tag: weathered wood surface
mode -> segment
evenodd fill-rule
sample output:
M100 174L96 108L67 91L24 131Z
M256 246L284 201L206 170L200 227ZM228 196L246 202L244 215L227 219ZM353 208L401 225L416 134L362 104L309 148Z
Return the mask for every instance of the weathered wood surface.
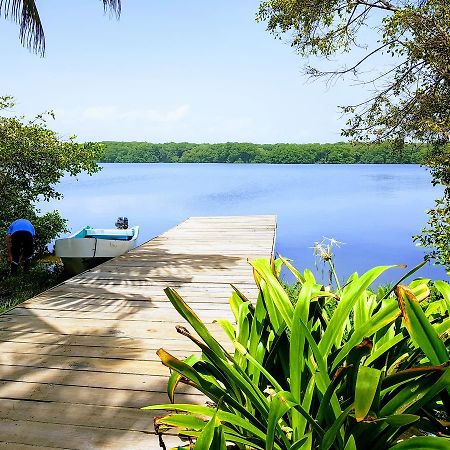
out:
M223 340L224 334L213 320L221 318L231 318L228 306L231 281L252 299L256 294L252 272L246 258L268 257L272 254L275 235L276 221L275 216L250 216L246 217L223 217L191 218L127 254L116 258L33 298L0 317L0 449L31 450L56 448L73 449L159 449L158 440L153 433L152 417L157 414L139 410L142 406L167 402L166 387L168 371L158 360L155 351L162 346L178 357L188 356L195 349L192 343L175 332L175 325L183 322L162 291L167 286L174 287L198 313L217 337ZM177 402L202 402L203 398L189 386L180 386ZM164 439L168 446L177 444L177 437L170 437Z

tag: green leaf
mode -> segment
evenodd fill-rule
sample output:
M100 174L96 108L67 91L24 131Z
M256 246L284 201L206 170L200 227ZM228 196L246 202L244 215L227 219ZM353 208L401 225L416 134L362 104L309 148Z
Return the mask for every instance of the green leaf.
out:
M249 420L254 422L256 420L252 414L238 401L232 397L228 391L223 388L218 384L216 384L201 376L201 374L192 367L174 357L161 348L157 353L164 365L176 371L193 382L200 391L216 402L223 398L226 402L232 406L242 414ZM237 389L248 390L249 384L243 384L241 378L234 376L236 372L229 371L225 373L231 381L234 381L234 385ZM263 402L268 400L261 394L256 399L257 405L263 413L268 409ZM256 395L253 395L251 399L255 401ZM225 365L221 368L231 369ZM254 394L252 391L250 394Z
M247 431L265 442L266 437L265 430L263 431L254 425L249 420L239 415L221 410L217 410L217 416L222 422L231 424L241 428ZM141 408L145 410L163 410L182 411L211 418L215 413L215 409L205 406L190 404L161 404L159 405L153 405Z
M405 426L415 422L420 419L420 416L415 415L411 414L395 414L379 420L382 420L386 422L390 425L398 427Z
M265 298L266 303L272 302L276 310L281 316L290 330L292 326L293 314L294 309L287 294L279 282L279 281L273 274L269 262L264 259L257 259L251 263L254 269L265 282L269 298Z
M173 371L170 376L168 381L167 388L167 392L170 400L173 404L176 389L179 383L183 376L177 371ZM196 355L192 355L184 360L184 363L190 366L192 366L197 362L201 360L201 356Z
M165 425L176 428L188 429L200 431L204 428L208 422L198 417L192 415L182 414L169 414L169 415L155 419L155 424L160 425Z
M409 439L403 441L391 447L391 450L449 450L450 446L450 439L439 437L425 436L427 437L413 437Z
M331 383L324 357L321 352L310 331L303 321L299 320L296 324L296 326L300 327L310 347L315 361L308 361L308 365L310 369L311 373L315 373L316 377L318 390L324 395ZM341 412L341 408L334 392L331 396L330 404L336 418Z
M432 364L438 365L446 362L450 359L444 343L440 339L438 335L429 321L411 290L405 286L399 285L395 287L395 292L404 321L406 327L411 337L417 346L421 348Z
M293 327L291 332L289 361L290 373L290 389L292 394L298 403L300 403L300 395L302 380L302 375L304 371L305 363L305 337L302 328L296 324L300 321L308 323L309 305L313 286L311 282L305 282L302 287L294 310L293 319ZM299 430L299 425L304 423L300 416L297 412L293 412L292 417L292 426L294 435L294 439L299 439L303 433Z
M300 283L304 283L305 281L304 276L291 264L289 260L284 258L280 255L278 255L278 257L284 264L295 277L297 282Z
M401 334L396 334L393 338L381 345L374 351L369 355L365 361L365 366L370 366L372 362L373 362L379 358L386 353L386 352L399 343L403 340L406 340L406 337Z
M326 432L320 445L320 450L328 450L333 444L339 435L340 429L344 423L353 407L351 404L346 410L342 412L342 413L333 424Z
M344 448L344 450L357 450L357 449L354 436L352 435L350 435L349 439L348 439L346 444Z
M309 435L306 435L302 438L292 444L289 450L300 450L308 441L310 437L310 433L307 434Z
M226 333L228 338L232 341L236 338L235 333L235 329L234 327L230 321L225 319L219 319L214 322L218 323L225 332Z
M269 412L267 431L266 443L265 450L272 450L274 445L276 428L277 428L279 420L290 410L295 403L288 400L290 394L283 391L278 392L272 397Z
M226 445L224 436L220 421L217 417L217 411L203 429L198 437L193 450L208 450L213 449L222 450L226 450Z
M164 291L174 307L185 320L194 328L196 332L207 345L217 354L224 358L225 356L225 352L221 346L212 336L207 328L201 320L176 291L170 288L165 288Z
M158 349L157 354L161 360L162 363L171 369L174 370L181 375L184 376L199 386L201 385L201 378L197 371L191 367L191 365L185 362L181 361L163 349Z
M241 444L247 446L253 450L264 450L263 447L239 435L232 432L227 428L222 425L223 431L224 429L224 434L225 442L232 442L237 444ZM197 431L193 431L187 430L188 431L183 431L183 435L192 437L197 438L201 434ZM191 448L185 447L179 447L179 449L170 449L173 450L191 450ZM279 446L275 445L276 450L281 450Z
M239 307L244 301L241 296L238 290L232 284L232 287L234 290L231 295L229 301L230 307L232 311L236 321L237 321L238 317L238 313Z
M447 311L450 315L450 286L449 284L445 282L440 280L435 280L434 285L439 291L442 295L445 303L446 305Z
M395 414L408 413L414 414L422 407L435 399L439 395L442 390L447 389L450 385L450 367L436 380L436 374L422 376L417 380L409 383L403 388L391 399L383 407L380 412L380 416L387 416Z
M333 359L332 370L335 370L338 365L342 362L350 351L366 337L370 337L375 333L386 326L395 321L395 320L400 314L397 303L394 299L386 300L382 308L376 313L365 323L358 329L354 329L350 339L344 344L336 357Z
M386 389L412 379L428 373L442 373L447 369L448 364L441 364L443 365L431 366L423 366L415 367L396 372L392 374L385 377L382 382L382 388Z
M371 408L377 390L381 375L381 371L376 369L364 366L360 366L358 372L356 383L355 398L354 409L355 407L355 417L358 422L364 420Z
M382 266L371 269L359 278L354 278L352 282L343 289L342 295L337 307L333 314L319 345L322 354L329 354L332 346L335 342L337 336L342 334L345 321L348 319L351 311L359 297L370 285L377 278L385 271L396 266Z

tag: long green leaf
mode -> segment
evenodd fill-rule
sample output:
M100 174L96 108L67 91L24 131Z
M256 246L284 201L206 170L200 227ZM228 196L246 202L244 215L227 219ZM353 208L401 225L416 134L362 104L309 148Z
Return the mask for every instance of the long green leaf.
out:
M208 450L213 449L222 450L226 450L226 444L221 425L220 421L217 417L217 411L204 428L198 437L193 450Z
M367 272L359 278L354 280L343 289L342 295L337 307L333 314L326 330L320 342L319 347L323 355L324 354L329 354L332 346L335 343L337 335L342 334L342 329L345 322L348 318L352 309L359 297L372 283L376 279L385 271L396 266L380 266L372 269Z
M444 363L449 360L449 355L444 344L441 340L426 316L412 291L407 286L398 285L395 289L395 293L401 310L405 325L411 337L417 346L420 347L431 363L436 365Z
M282 391L278 392L272 397L269 412L267 431L266 443L265 450L272 450L274 445L275 439L276 429L277 429L279 420L294 406L294 402L290 402L286 392Z
M235 329L233 325L229 320L223 319L219 319L215 321L215 322L219 324L226 334L228 338L232 341L236 338L235 333Z
M301 284L305 282L305 279L303 275L292 265L288 259L284 258L280 255L278 255L278 257L288 269L295 277L297 282Z
M352 435L350 435L349 439L348 439L346 444L344 448L344 450L357 450L357 449L354 436Z
M273 274L269 262L264 259L257 259L251 263L256 272L257 272L266 283L267 290L270 298L265 298L266 302L271 301L290 330L292 326L293 314L294 309L287 294L279 282L279 281Z
M249 420L254 423L256 419L242 404L234 399L225 389L203 377L192 367L174 357L161 348L157 353L164 365L176 371L188 379L192 381L199 390L217 403L222 397L225 402L229 404ZM235 386L240 387L242 386L239 379ZM268 411L268 406L265 410L262 406L262 412ZM262 396L265 401L266 399Z
M365 365L370 366L370 364L379 358L383 355L389 350L393 347L401 342L401 341L406 340L406 337L401 334L397 334L391 339L380 346L374 351L369 355L365 361Z
M296 324L300 321L308 323L309 307L313 285L309 282L305 282L302 287L294 310L293 321L293 325L291 333L289 362L290 372L290 389L292 394L298 403L301 401L300 396L302 377L305 365L305 337L302 328ZM294 439L299 439L301 436L299 426L305 424L298 413L294 411L292 415L292 424Z
M393 322L400 314L396 300L391 299L386 301L386 304L365 323L359 329L355 329L349 340L344 344L336 357L333 359L332 370L333 372L337 367L346 357L353 347L358 344L366 337L370 337L378 331Z
M196 416L184 414L169 414L169 415L155 419L155 424L160 425L166 425L171 427L178 428L188 429L200 431L205 427L208 422Z
M446 305L447 311L450 315L450 286L449 284L445 282L440 280L435 280L434 285L439 291L442 295L445 303Z
M167 392L170 400L173 404L176 389L179 383L183 376L177 371L173 371L168 381L167 388ZM201 356L197 355L192 355L184 360L184 363L190 366L192 366L197 362L201 360Z
M309 413L311 408L312 403L314 398L314 394L316 390L315 385L316 387L316 373L312 374L305 391L302 401L302 406L305 411ZM302 436L305 434L307 423L307 421L303 414L300 418L297 425L297 432L298 436Z
M358 372L356 383L355 398L354 409L355 407L355 417L358 422L363 421L370 410L376 393L381 375L381 371L376 369L364 366L360 366Z
M340 429L344 423L353 407L351 404L337 419L333 425L327 430L322 441L320 445L320 450L327 450L331 447L338 437Z
M400 284L416 272L427 263L427 260L424 259L424 260L400 278L400 280L385 294L384 299L388 298L394 291L395 287Z
M259 438L265 443L266 438L265 429L263 431L254 425L248 420L242 416L221 410L217 410L217 416L222 422L231 424L241 428ZM211 417L215 414L215 409L205 406L190 404L162 404L158 405L153 405L141 408L145 410L158 410L181 411L188 412L190 413L207 417Z
M304 437L293 443L289 450L302 450L306 447L304 447L307 443L309 439L310 435L310 433L307 433L309 434L304 436Z
M217 354L224 358L225 358L225 353L221 345L213 337L205 325L201 320L176 291L170 288L166 288L164 291L172 304L182 317L186 319L189 324L194 328L196 332L207 345Z
M384 421L390 425L398 427L401 427L415 422L420 419L420 416L411 414L395 414L379 420Z
M232 432L229 432L227 428L222 425L224 432L224 437L226 442L231 442L242 445L246 446L250 449L255 450L265 450L262 446L248 439L246 439L240 435ZM197 431L186 430L181 433L185 436L188 436L196 438L201 434ZM191 450L191 448L185 447L180 447L176 449L170 449L173 450ZM276 444L275 447L276 450L281 450L280 446Z
M442 391L450 386L450 366L438 379L435 374L426 375L421 377L417 380L409 383L403 388L383 406L380 412L380 416L387 416L405 413L414 414L422 407L436 398Z
M314 359L315 365L310 361L307 362L311 372L316 374L317 386L323 396L331 383L326 364L325 359L321 352L310 331L303 321L299 320L295 325L300 327L311 349ZM341 409L335 393L333 392L330 403L336 418L341 414Z
M450 439L440 437L428 436L419 437L413 437L409 439L403 441L391 447L391 450L450 450Z

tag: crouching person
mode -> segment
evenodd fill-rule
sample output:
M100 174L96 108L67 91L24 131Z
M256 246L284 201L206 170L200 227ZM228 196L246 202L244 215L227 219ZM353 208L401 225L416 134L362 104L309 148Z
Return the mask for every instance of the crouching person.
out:
M10 262L11 272L12 276L17 273L21 258L24 262L24 271L29 272L34 249L35 228L29 220L25 219L17 219L9 227L6 234L6 239L8 255L8 261Z

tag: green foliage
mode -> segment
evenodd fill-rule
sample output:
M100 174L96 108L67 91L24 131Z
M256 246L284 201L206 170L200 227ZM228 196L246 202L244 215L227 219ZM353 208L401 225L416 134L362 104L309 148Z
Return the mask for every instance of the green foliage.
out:
M450 405L450 348L449 327L450 286L444 282L436 282L434 298L430 300L429 280L417 279L408 286L399 285L389 288L373 293L369 287L389 266L375 268L360 276L354 273L343 286L335 290L317 283L310 271L299 272L282 259L271 262L262 259L252 262L259 295L254 306L236 289L229 300L236 322L219 321L235 350L231 352L211 335L207 328L177 293L168 287L166 294L179 313L197 333L199 339L183 327L177 327L178 331L196 344L201 351L201 356L191 356L183 362L161 349L158 353L163 363L172 370L168 391L172 404L154 405L144 408L154 410L166 409L174 412L154 420L160 432L175 430L185 436L199 437L197 444L216 439L217 448L223 448L223 438L237 449L296 450L419 448L412 445L425 445L429 448L449 448L448 412ZM210 399L215 407L174 403L176 385L184 382L195 387ZM289 296L280 281L280 270L283 263L293 274L299 287ZM429 433L427 437L411 437L422 432Z
M18 304L48 289L61 282L65 279L62 265L51 263L39 262L33 265L29 273L20 273L16 276L12 277L7 277L9 269L4 260L0 262L0 314L14 307Z
M317 163L330 164L388 164L407 163L420 164L426 159L426 147L406 145L401 153L394 153L389 142L371 145L363 144L340 143L328 144L262 144L240 143L204 144L180 143L170 143L158 144L143 142L103 142L105 151L100 162L166 163L262 163L285 164L313 164Z
M261 2L257 20L266 22L268 31L279 37L289 35L291 45L303 56L315 55L329 58L337 53L348 52L367 47L367 53L355 52L355 62L349 66L323 71L308 67L307 72L313 76L338 76L349 75L371 85L371 97L361 104L344 107L344 112L352 114L344 134L357 139L390 139L401 144L406 140L433 142L448 142L450 125L450 80L448 73L450 59L450 6L447 0L391 0L373 1L351 0L317 0L311 1L279 0L266 0ZM378 71L371 70L369 75L364 66L378 53L390 56L393 64ZM368 26L378 30L378 36L367 43L367 34L360 31Z
M36 241L36 249L38 254L44 252L46 245L60 233L65 231L65 222L56 211L41 215L35 206L38 201L61 198L61 194L56 191L55 186L62 177L66 174L73 176L83 171L92 174L99 170L96 160L100 154L100 145L92 143L78 144L73 137L66 141L62 141L56 133L48 128L46 120L52 116L52 112L38 116L31 121L26 122L23 118L11 117L0 117L0 189L2 196L0 223L0 240L4 241L5 232L10 223L17 218L27 218L34 224L38 234ZM11 108L14 104L11 97L1 97L0 102L0 109ZM5 255L5 249L3 245L0 254L0 261Z
M414 240L418 245L430 249L428 257L434 260L437 264L442 265L450 272L450 198L446 196L443 198L435 201L435 207L428 211L428 219L427 226L422 230L422 234L414 236Z
M428 256L438 264L443 266L450 272L450 145L447 146L441 147L427 158L427 165L430 166L433 177L433 184L441 184L445 187L443 198L435 201L435 206L428 211L428 220L427 225L422 231L421 235L413 236L418 245L428 248L430 250Z

